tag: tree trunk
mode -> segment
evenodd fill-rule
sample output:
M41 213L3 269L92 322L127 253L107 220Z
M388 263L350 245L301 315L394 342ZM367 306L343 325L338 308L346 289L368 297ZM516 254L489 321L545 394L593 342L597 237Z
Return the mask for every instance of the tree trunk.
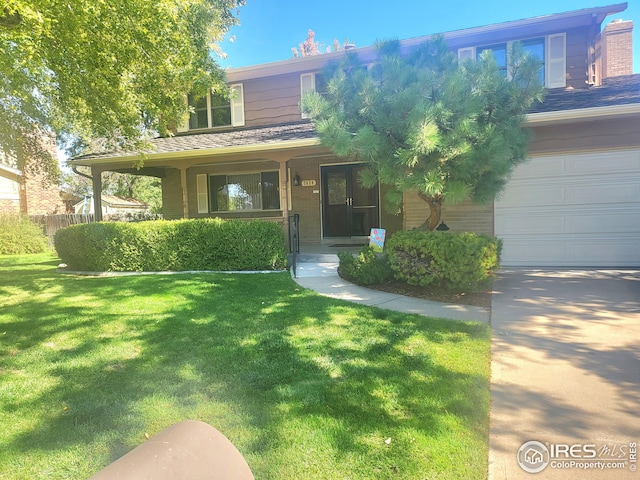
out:
M437 227L440 222L441 216L441 212L443 201L442 197L431 197L419 192L418 191L418 196L427 203L430 211L430 216L426 219L424 223L418 227L418 230L433 231Z

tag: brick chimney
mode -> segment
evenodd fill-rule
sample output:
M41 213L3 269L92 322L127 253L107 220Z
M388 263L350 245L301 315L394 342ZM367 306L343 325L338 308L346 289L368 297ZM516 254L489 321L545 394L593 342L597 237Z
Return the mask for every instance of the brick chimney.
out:
M633 71L632 42L633 21L627 20L614 20L607 25L602 32L601 37L602 59L602 79L606 78L627 75L631 75Z

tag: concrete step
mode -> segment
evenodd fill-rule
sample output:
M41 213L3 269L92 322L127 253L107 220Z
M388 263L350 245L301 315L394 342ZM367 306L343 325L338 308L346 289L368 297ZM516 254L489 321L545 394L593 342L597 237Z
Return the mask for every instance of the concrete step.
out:
M301 253L297 255L297 263L337 263L339 260L337 254L319 253ZM293 260L293 255L289 253L289 264L291 264Z

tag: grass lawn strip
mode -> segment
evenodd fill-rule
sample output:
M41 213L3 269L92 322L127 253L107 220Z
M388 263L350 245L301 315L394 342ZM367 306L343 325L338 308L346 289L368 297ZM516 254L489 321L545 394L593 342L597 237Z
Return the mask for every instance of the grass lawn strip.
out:
M262 275L189 274L185 275L89 278L55 274L57 259L49 255L0 257L0 425L0 479L45 478L86 478L161 430L183 419L203 420L223 432L245 456L257 479L487 478L490 330L481 323L463 323L402 314L326 298L299 287L287 273Z

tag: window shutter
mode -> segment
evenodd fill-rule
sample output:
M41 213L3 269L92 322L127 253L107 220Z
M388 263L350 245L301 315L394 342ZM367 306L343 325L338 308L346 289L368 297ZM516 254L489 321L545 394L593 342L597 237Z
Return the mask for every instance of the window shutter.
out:
M208 203L207 180L207 174L197 174L196 177L197 202L198 208L198 213L208 213Z
M301 101L304 97L306 93L315 92L315 74L313 73L300 74L301 96ZM308 114L307 116L303 111L301 115L303 119L308 118Z
M546 83L548 88L558 88L566 86L566 34L564 33L547 36L547 52L548 52L546 69L547 75Z
M231 113L231 118L232 126L245 126L244 98L243 91L243 84L235 84L230 86L231 90L231 97L230 101Z
M187 116L187 117L182 124L177 126L177 132L185 132L189 130L189 116ZM188 96L184 96L184 100L188 107Z
M458 49L458 59L459 63L461 63L466 60L471 59L469 60L474 60L475 58L475 48L473 47L468 47L466 48L462 48Z

